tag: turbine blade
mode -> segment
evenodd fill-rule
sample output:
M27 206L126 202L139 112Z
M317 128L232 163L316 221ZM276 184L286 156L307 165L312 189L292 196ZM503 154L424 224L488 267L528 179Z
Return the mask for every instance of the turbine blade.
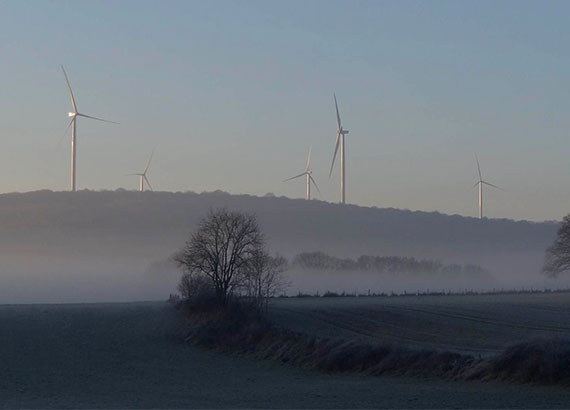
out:
M62 70L66 81L69 92L72 105L75 113L76 111L77 113L77 108L69 81L66 73L64 69L63 65L61 65Z
M309 176L311 182L312 180L312 182L317 190L320 196L322 196L320 189L319 189L317 184L314 179L310 174Z
M144 170L143 174L146 175L146 173L149 167L155 151L155 149L154 147L151 153L151 156L150 156L146 166Z
M474 188L478 186L480 182L479 181L475 183L473 187Z
M125 176L143 176L143 174L135 173L131 173L133 174L125 174Z
M478 159L477 154L475 154L475 158L477 163L479 178L479 180L482 180L482 178L480 166Z
M83 114L79 113L78 113L75 115L83 117L100 121L110 123L119 125L119 123L117 122L112 121L99 118Z
M306 171L309 171L311 155L312 147L312 145L311 145L309 150L307 162Z
M334 163L337 153L339 145L340 139L340 129L337 133L337 136L335 144L335 150L334 152L330 170L329 175L329 179L332 174Z
M307 174L307 172L303 172L303 173L290 178L284 180L283 182L289 181L303 176Z
M338 129L340 130L341 128L341 121L339 113L338 106L337 102L336 95L337 94L333 93L335 104L337 120Z
M481 183L482 183L495 188L500 190L504 191L504 189L493 184L489 183L485 181L481 181Z
M150 183L147 177L145 176L147 175L143 175L143 177L146 182L151 190L152 192L153 190L152 185Z
M64 132L60 138L57 145L58 149L59 149L63 140L72 124L75 119L75 117L73 117L66 128Z

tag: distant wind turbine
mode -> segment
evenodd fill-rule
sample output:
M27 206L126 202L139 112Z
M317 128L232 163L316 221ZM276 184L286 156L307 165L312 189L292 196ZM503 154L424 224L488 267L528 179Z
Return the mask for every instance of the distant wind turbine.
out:
M335 149L333 157L329 174L329 178L331 176L335 160L340 142L340 155L341 177L341 199L340 201L343 205L345 202L345 186L346 188L345 179L345 147L344 136L350 132L342 128L336 96L337 95L333 94L334 98L336 111L337 121L337 135L335 145Z
M309 200L311 199L311 182L312 182L319 193L320 195L320 191L315 181L312 176L312 172L310 169L310 164L312 145L309 150L309 152L307 160L307 164L305 172L302 173L293 177L284 180L284 182L288 181L304 176L306 176L306 199Z
M147 172L149 168L152 158L154 154L154 148L143 172L144 173L140 173L128 174L128 176L133 176L135 175L140 177L139 189L140 193L144 191L144 183L145 181L152 192L154 190L153 189L146 175Z
M69 124L66 129L66 133L70 126L72 129L71 154L71 191L76 191L76 154L77 146L76 133L77 117L83 117L95 120L116 124L118 123L111 121L91 116L85 114L79 113L77 107L67 75L62 64L61 67L67 84L73 109L73 112L69 112L68 116L72 118Z
M503 189L497 186L483 180L482 181L482 176L480 167L477 155L475 153L475 157L477 164L479 179L475 184L473 187L478 187L478 203L479 219L483 218L483 186L484 184L498 189L503 190Z

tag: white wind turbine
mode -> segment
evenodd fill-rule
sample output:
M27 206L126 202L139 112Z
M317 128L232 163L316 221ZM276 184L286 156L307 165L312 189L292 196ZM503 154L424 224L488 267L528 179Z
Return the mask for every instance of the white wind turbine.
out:
M344 136L350 132L342 128L338 107L335 93L333 94L334 98L336 111L337 121L337 135L335 145L335 149L333 157L329 174L329 178L332 174L332 172L339 145L340 144L341 182L341 198L340 202L344 205L345 201L345 149Z
M139 189L140 193L144 191L144 183L145 181L152 192L154 190L153 189L146 175L146 174L148 170L154 153L154 148L143 172L144 173L140 173L128 174L128 176L133 176L135 175L140 177Z
M311 199L311 182L312 182L319 193L320 195L320 191L313 177L312 176L312 172L310 169L310 162L312 146L311 146L309 150L306 169L305 172L285 180L283 182L289 181L303 176L306 176L306 199L309 200Z
M479 219L483 218L483 185L487 185L496 188L500 190L504 190L503 189L497 186L483 180L482 181L482 176L480 167L478 159L476 154L475 153L475 157L477 164L479 179L475 184L473 187L478 187L478 205Z
M79 113L77 107L67 75L62 64L61 67L67 84L73 109L73 112L69 112L68 116L72 118L69 124L66 129L66 133L68 128L72 127L71 155L71 191L76 191L76 156L77 144L76 135L77 117L83 117L105 122L116 124L118 123L111 121Z

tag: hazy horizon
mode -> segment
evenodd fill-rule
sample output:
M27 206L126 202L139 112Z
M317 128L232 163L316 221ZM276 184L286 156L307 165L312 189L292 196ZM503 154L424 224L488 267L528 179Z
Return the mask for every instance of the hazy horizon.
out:
M60 65L65 65L80 111L122 123L115 125L86 120L78 121L78 189L136 189L139 179L124 174L141 172L153 147L158 147L148 176L155 189L169 191L225 191L235 194L304 196L304 181L281 182L304 170L309 145L313 146L312 169L325 201L339 201L339 164L328 178L336 130L333 95L336 91L347 136L347 202L360 205L420 210L474 216L477 210L475 151L479 156L484 178L506 190L484 190L486 217L560 221L570 200L566 162L568 146L568 45L563 40L570 32L566 22L570 5L564 2L394 2L286 2L172 2L162 5L151 2L106 2L78 3L62 1L39 3L4 2L0 6L0 48L4 57L0 73L4 81L4 98L0 103L2 118L0 172L11 177L0 180L0 192L69 188L69 133L62 140L71 107Z
M460 291L465 290L568 288L570 277L564 274L552 280L541 273L545 250L555 238L558 225L554 223L534 223L501 219L478 219L444 214L352 206L276 197L258 197L217 193L184 193L115 191L95 192L91 191L61 192L38 191L24 194L0 194L0 290L0 302L146 300L151 297L161 299L174 292L181 273L169 260L183 245L209 210L225 207L233 211L254 213L267 240L267 247L272 254L278 253L290 259L303 252L322 252L338 258L357 258L362 255L407 257L434 260L444 264L475 264L488 271L491 275L424 274L400 272L395 275L352 272L341 274L333 270L325 275L316 271L292 270L292 292L336 291L413 292L429 289Z

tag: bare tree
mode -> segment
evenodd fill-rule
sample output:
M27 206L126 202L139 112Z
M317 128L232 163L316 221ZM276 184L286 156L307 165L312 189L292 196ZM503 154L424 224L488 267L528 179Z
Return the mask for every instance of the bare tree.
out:
M545 257L545 262L542 270L544 274L551 276L555 276L562 272L570 270L570 215L566 215L563 219L562 225L559 229L555 240L552 246L547 249Z
M286 270L287 264L287 260L283 257L278 255L274 257L270 256L264 249L260 249L250 261L247 272L245 273L243 285L247 295L253 299L259 309L267 308L269 298L273 297L285 289L287 283L282 273Z
M263 249L264 239L261 233L255 215L236 212L231 212L225 209L210 211L206 218L201 221L197 230L186 243L184 247L175 257L175 261L190 275L204 275L210 278L214 287L219 303L226 305L229 296L239 283L242 275L250 264L253 257Z
M203 274L191 273L184 273L178 285L178 290L180 294L184 299L188 299L195 296L214 294L214 290L211 279Z

